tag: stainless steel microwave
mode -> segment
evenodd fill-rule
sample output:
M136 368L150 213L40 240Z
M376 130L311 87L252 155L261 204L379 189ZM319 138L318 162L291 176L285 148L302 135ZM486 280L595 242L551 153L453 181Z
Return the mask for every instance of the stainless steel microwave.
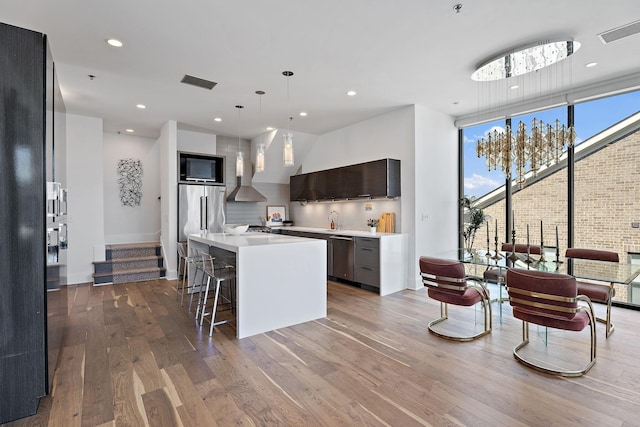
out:
M204 183L214 185L224 185L224 157L182 152L178 152L178 181L182 183Z

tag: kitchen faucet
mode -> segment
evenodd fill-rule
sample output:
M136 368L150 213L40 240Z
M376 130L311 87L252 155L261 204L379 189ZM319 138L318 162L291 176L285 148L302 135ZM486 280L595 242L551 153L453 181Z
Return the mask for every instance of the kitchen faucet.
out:
M337 210L333 210L329 212L328 216L328 220L333 223L335 224L335 229L340 229L340 227L341 225L339 220L340 216L339 212L335 211Z

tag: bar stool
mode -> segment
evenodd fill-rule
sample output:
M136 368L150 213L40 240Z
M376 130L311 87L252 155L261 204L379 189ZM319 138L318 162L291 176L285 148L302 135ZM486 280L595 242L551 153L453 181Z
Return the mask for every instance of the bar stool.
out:
M214 262L214 258L209 254L205 252L201 252L203 277L204 279L198 297L198 306L196 310L196 322L201 327L206 316L211 316L209 336L213 333L214 326L227 323L227 320L219 321L215 322L215 317L218 310L219 299L233 307L231 298L228 298L221 294L221 285L226 279L219 274L217 274ZM210 312L206 311L210 293L213 293L213 302ZM224 268L233 267L224 264L219 264L219 270ZM204 295L202 295L202 288L204 288ZM212 289L212 282L214 284Z
M185 286L188 291L191 287L188 283L188 265L193 264L191 257L187 256L187 244L183 242L177 242L178 264L178 279L176 283L176 300L178 300L178 296L180 296L180 304L182 307L184 300Z
M194 295L197 291L199 299L201 291L205 278L203 261L197 249L191 248L189 250L189 255L187 258L187 265L193 269L193 275L191 284L187 286L187 291L190 295L188 311L191 311ZM189 270L187 268L187 282L188 280ZM200 274L200 279L198 282L198 277Z

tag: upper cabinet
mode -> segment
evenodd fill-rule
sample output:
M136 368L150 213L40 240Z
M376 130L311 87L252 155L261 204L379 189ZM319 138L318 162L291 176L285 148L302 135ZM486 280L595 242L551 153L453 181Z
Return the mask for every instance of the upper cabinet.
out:
M382 159L380 160L321 171L291 176L290 181L290 201L305 201L368 198L395 198L401 196L401 175L400 160L390 159Z

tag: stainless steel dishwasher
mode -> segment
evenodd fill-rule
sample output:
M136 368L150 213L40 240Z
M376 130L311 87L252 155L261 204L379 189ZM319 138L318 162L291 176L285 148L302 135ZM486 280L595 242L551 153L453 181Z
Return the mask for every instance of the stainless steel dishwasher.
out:
M329 238L331 246L331 261L327 263L332 267L332 271L331 276L345 280L354 281L354 239L351 237L332 235Z

